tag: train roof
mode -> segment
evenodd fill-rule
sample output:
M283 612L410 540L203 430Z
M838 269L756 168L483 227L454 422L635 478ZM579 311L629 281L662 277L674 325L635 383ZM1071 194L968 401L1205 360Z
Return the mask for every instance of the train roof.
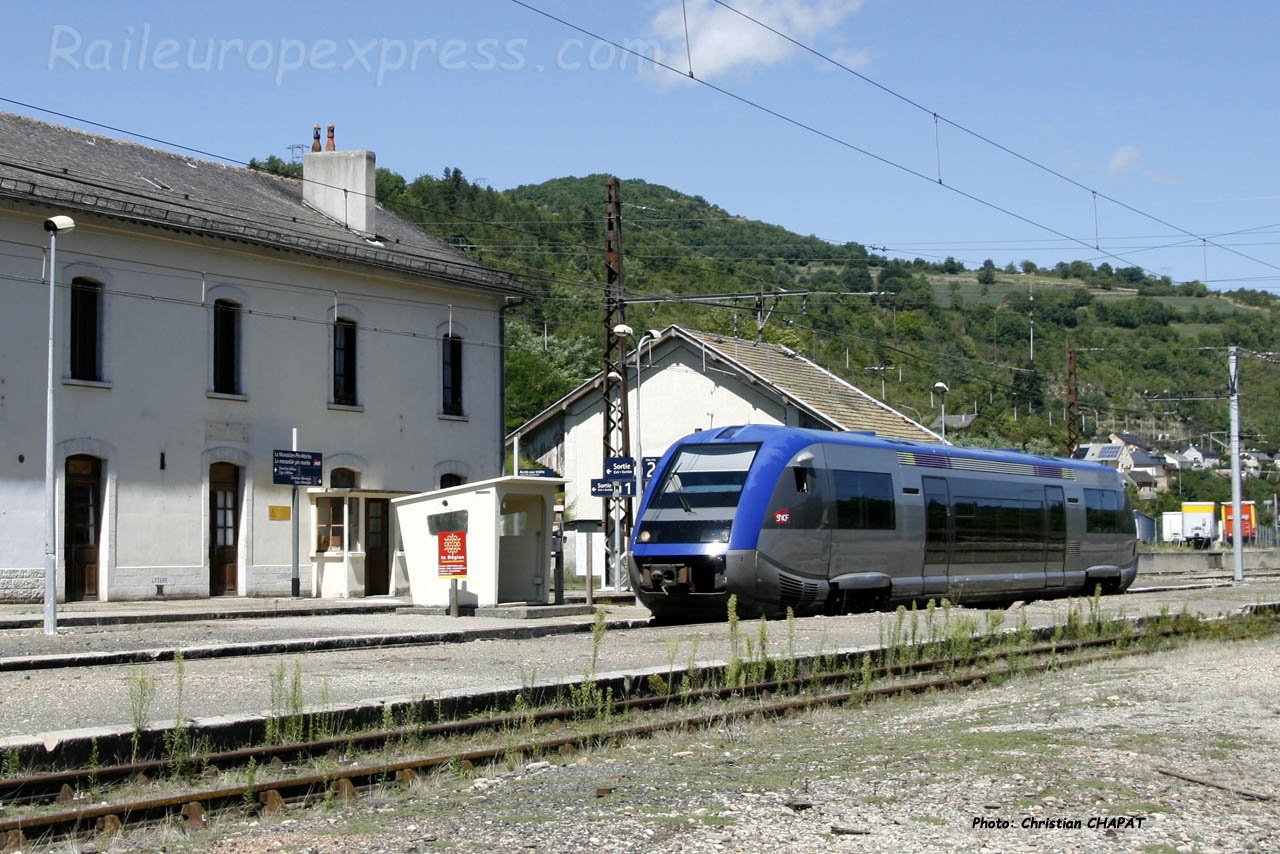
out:
M1018 463L1114 473L1114 469L1095 463L1063 457L1006 450L975 448L881 436L868 432L829 431L768 425L737 425L698 432L678 440L673 446L695 443L740 442L768 444L793 453L810 444L818 443L841 444L899 452L906 451L925 456L979 460L995 463Z

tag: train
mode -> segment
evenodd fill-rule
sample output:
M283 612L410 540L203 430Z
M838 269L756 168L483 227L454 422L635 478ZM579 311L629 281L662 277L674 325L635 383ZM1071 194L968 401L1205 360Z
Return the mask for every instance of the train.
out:
M723 619L730 596L735 596L739 615L768 617L881 609L931 598L955 603L1008 602L1095 592L1121 593L1131 585L1137 572L1137 538L1132 508L1119 473L1099 464L1044 455L928 443L861 432L837 432L766 425L739 425L698 432L676 441L660 459L639 506L626 560L633 591L657 619Z

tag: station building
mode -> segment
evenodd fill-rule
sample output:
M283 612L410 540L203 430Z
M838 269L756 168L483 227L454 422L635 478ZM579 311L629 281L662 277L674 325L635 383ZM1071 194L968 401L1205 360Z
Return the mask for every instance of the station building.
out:
M291 487L273 485L272 451L290 448L292 428L299 431L298 449L323 453L323 486L301 490L300 572L303 595L346 597L403 592L407 583L389 498L495 476L501 472L503 305L525 289L376 204L374 153L362 150L315 150L303 158L304 179L289 179L0 113L0 576L0 601L37 601L43 594L45 522L44 461L48 286L46 217L70 215L77 227L58 237L55 270L55 433L57 588L59 600L121 600L168 597L289 595L291 588Z

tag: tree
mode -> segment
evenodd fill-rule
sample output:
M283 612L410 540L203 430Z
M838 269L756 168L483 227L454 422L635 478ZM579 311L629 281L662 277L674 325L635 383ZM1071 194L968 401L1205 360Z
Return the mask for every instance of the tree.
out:
M1035 262L1028 260L1023 260L1021 263L1021 269L1024 274L1032 274L1038 272L1038 267Z
M994 263L991 259L986 259L977 274L977 281L983 285L990 285L996 283L996 271Z
M964 265L953 257L949 256L944 260L942 267L942 272L949 274L956 274L964 271Z

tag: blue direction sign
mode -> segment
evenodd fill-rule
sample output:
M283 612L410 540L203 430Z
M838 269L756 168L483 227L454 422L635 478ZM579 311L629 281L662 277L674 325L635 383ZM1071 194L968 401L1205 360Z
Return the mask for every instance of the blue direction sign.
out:
M318 452L283 450L273 450L273 484L299 486L323 486L322 466L322 454Z
M655 456L643 456L641 468L643 480L647 483L656 473L656 469L661 457Z
M612 497L635 497L635 486L634 481L622 481L602 479L591 479L591 496L605 498Z
M635 480L635 459L630 457L609 457L605 459L604 479L612 481L622 481Z

